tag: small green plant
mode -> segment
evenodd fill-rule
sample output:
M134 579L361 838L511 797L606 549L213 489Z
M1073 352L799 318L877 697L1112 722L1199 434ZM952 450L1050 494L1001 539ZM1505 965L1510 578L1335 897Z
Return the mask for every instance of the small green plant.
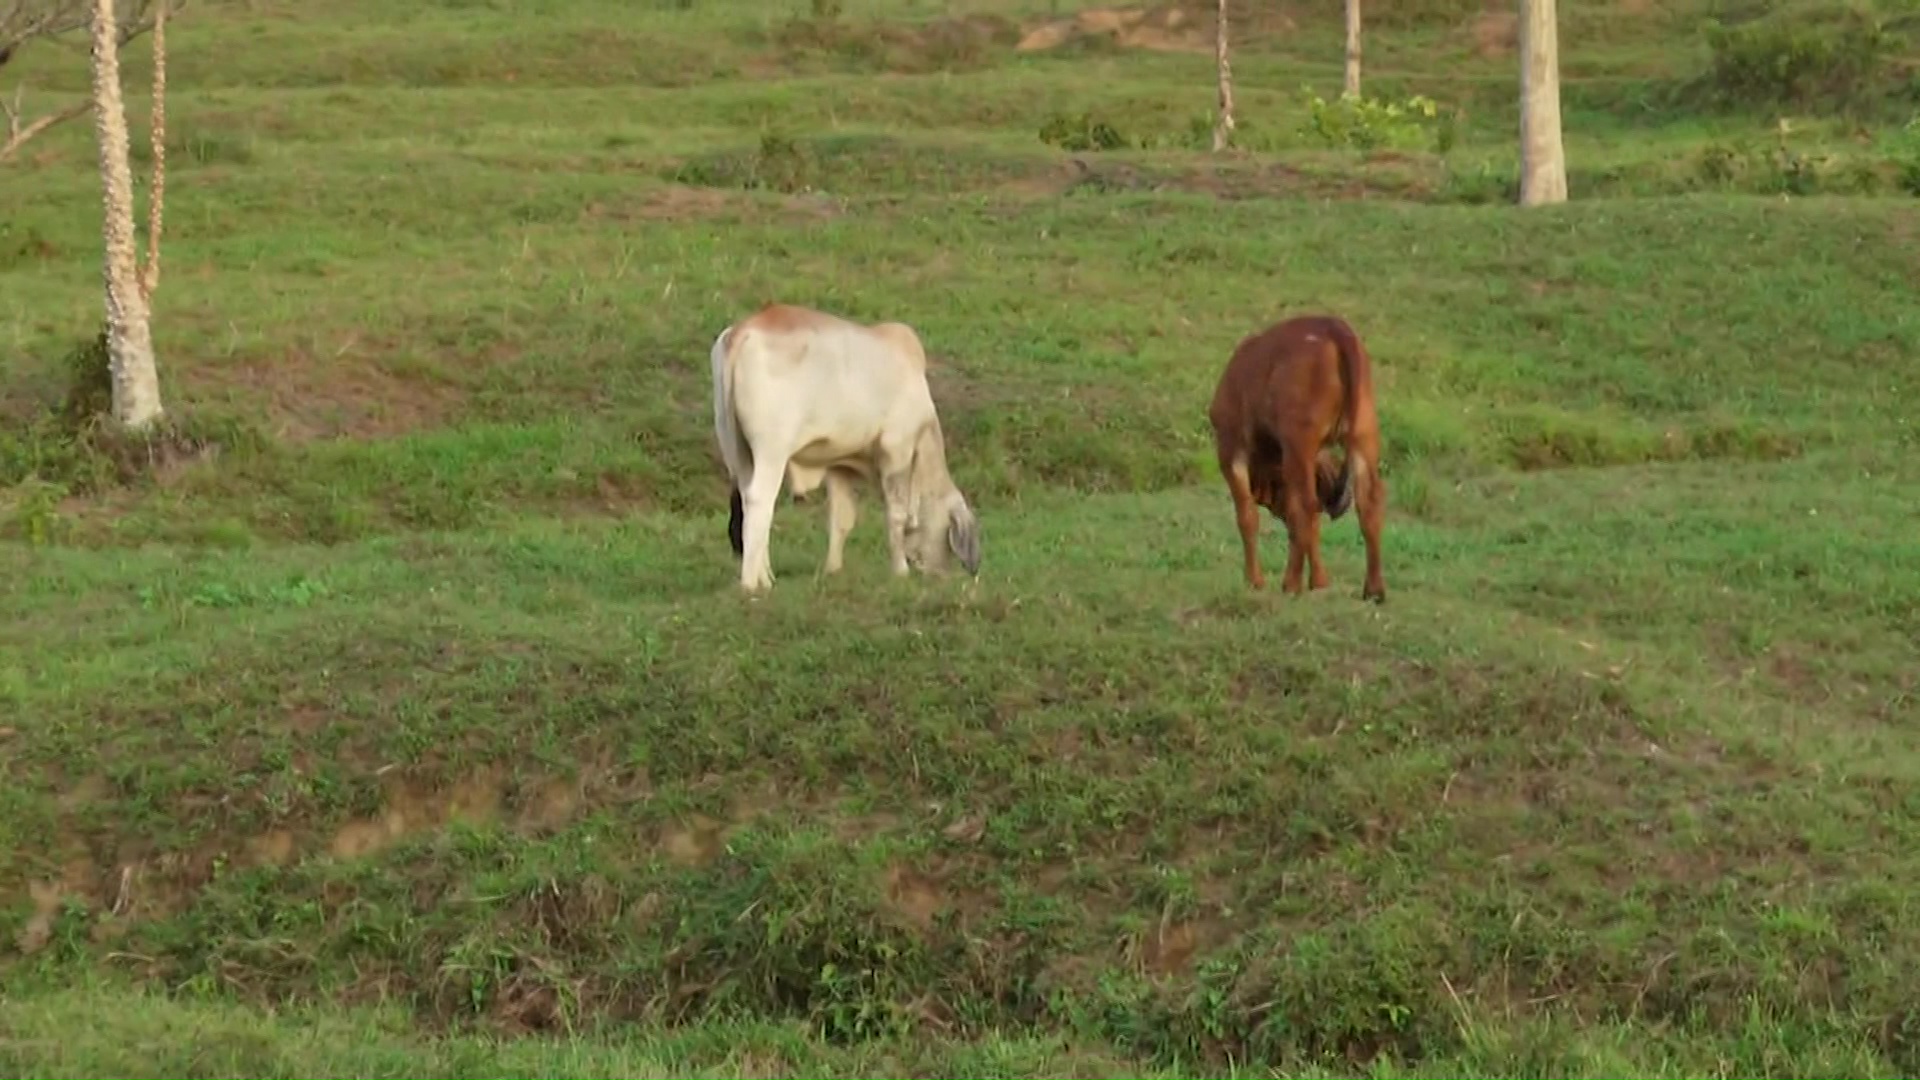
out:
M1113 125L1086 112L1076 115L1056 113L1045 122L1038 133L1041 142L1071 152L1108 151L1129 148L1133 143Z
M1437 146L1444 139L1445 149L1451 149L1453 138L1451 124L1441 125L1439 106L1433 99L1417 94L1398 101L1386 99L1343 95L1331 101L1303 87L1310 116L1303 131L1330 146L1369 150L1384 147L1410 147L1432 138Z
M57 543L66 536L68 521L60 514L59 503L68 493L66 486L34 478L19 484L9 493L0 494L0 504L7 504L4 534L16 536L32 546L41 547Z
M1916 113L1900 130L1890 142L1888 157L1895 169L1895 182L1898 188L1907 194L1920 197L1920 113Z
M1834 155L1793 145L1793 126L1784 119L1777 123L1771 145L1755 138L1707 144L1695 157L1694 168L1704 187L1763 194L1812 195L1820 192L1866 194L1879 190L1884 181L1880 168L1873 160Z
M776 131L766 131L753 149L718 154L685 162L671 172L673 182L708 187L776 191L789 194L811 191L819 185L819 158L812 145Z
M762 187L788 193L809 190L815 169L815 161L809 147L782 133L770 131L762 134L754 161L749 187Z

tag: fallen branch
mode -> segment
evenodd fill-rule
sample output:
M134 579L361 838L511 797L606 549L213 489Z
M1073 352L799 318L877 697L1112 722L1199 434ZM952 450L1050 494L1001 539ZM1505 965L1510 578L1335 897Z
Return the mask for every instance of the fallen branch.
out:
M0 0L0 67L4 66L28 40L62 41L64 35L90 26L91 6L83 0ZM86 113L90 105L84 101L68 109L27 120L22 109L24 86L17 88L11 102L0 98L0 110L6 114L5 142L0 142L0 165L14 157L26 142L55 126ZM164 19L186 5L186 0L120 0L116 5L119 16L114 36L121 48L151 30L159 36ZM159 95L164 91L163 42L156 39L155 122L164 126L164 114ZM158 278L156 264L146 274ZM75 43L78 48L91 48L83 43ZM156 157L156 176L160 166Z

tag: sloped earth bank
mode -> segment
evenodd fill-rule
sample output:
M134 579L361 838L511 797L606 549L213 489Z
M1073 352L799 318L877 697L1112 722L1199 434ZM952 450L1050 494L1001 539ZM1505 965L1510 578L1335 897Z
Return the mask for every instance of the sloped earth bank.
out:
M498 534L261 551L247 564L149 551L110 567L69 552L14 580L12 644L37 640L35 660L9 677L24 724L9 725L0 859L13 975L107 969L161 987L251 1002L391 1003L432 1024L557 1033L626 1020L669 1026L740 1016L797 1022L831 1044L1002 1031L1071 1032L1158 1065L1456 1060L1513 1025L1626 1024L1697 1055L1740 1029L1746 1062L1823 1047L1859 1068L1911 1065L1920 923L1898 882L1914 873L1909 766L1879 719L1893 684L1798 645L1827 675L1866 690L1798 704L1809 669L1722 676L1690 641L1636 636L1634 616L1572 632L1502 601L1504 585L1446 584L1513 542L1458 526L1401 524L1389 608L1355 604L1353 544L1335 546L1336 590L1294 603L1241 592L1224 538L1197 551L1190 537L1220 500L1200 494L1084 501L1070 519L1041 508L995 516L1002 583L889 587L864 569L816 594L801 568L819 523L789 514L783 586L755 605L726 596L707 519L579 526L530 522ZM1599 489L1520 480L1541 503L1528 543L1549 547L1607 524L1564 519ZM1632 566L1618 588L1655 604L1708 603L1705 571ZM1862 656L1881 655L1910 608L1850 624ZM1807 489L1787 486L1780 506L1714 503L1727 522L1774 520ZM1772 466L1781 478L1833 476L1819 461ZM85 609L46 619L83 582ZM1142 561L1166 568L1147 578L1111 569ZM1667 553L1693 567L1705 538ZM1835 498L1884 502L1865 485Z

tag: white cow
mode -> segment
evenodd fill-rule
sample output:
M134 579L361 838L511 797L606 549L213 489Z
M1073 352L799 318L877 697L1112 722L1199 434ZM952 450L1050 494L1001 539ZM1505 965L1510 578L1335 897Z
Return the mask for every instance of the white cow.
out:
M948 473L942 430L925 375L926 356L916 331L899 322L865 325L802 307L774 303L722 331L711 348L715 435L732 484L728 538L741 563L740 586L750 593L769 589L774 581L768 553L772 515L784 476L793 495L806 495L825 483L830 504L826 573L840 571L845 538L855 522L855 482L877 478L884 496L893 574L942 570L948 548L977 577L981 554L977 519Z

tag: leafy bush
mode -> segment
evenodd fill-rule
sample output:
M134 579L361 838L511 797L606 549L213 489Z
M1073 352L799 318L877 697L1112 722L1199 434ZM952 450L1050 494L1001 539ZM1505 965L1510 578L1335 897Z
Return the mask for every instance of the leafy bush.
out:
M1733 27L1710 22L1704 34L1713 56L1706 80L1713 96L1725 104L1739 106L1859 107L1886 91L1891 60L1901 41L1872 12L1850 9L1821 22L1768 18Z
M1771 144L1757 139L1711 143L1698 152L1693 166L1701 182L1709 188L1764 194L1812 195L1817 194L1871 194L1885 189L1890 175L1898 185L1906 189L1905 169L1920 171L1920 137L1908 136L1904 128L1890 140L1884 158L1871 154L1837 154L1797 148L1790 143L1791 129L1782 122Z
M1434 100L1417 94L1400 101L1377 98L1342 96L1331 102L1309 90L1305 92L1310 115L1304 131L1331 146L1368 150L1383 147L1410 147L1428 143L1438 146L1444 141L1450 147L1451 125L1441 125L1438 105Z
M732 152L686 162L671 172L673 182L705 187L776 191L787 194L807 192L818 186L819 159L810 146L781 133L770 131L762 134L758 147L744 152Z

